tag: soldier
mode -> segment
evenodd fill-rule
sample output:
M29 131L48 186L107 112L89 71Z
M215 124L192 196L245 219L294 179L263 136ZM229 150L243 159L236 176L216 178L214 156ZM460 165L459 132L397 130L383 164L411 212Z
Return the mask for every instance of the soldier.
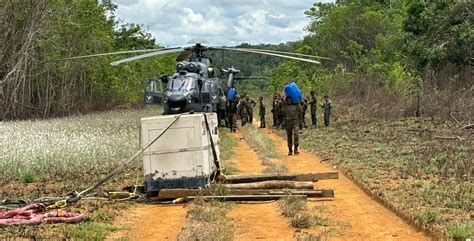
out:
M277 112L277 116L278 128L284 128L283 125L285 120L285 116L283 110L282 110L285 100L280 96L278 97Z
M324 124L326 127L329 126L330 120L331 111L332 107L332 103L329 99L327 95L324 96L324 101L322 105L321 106L323 110L324 116Z
M237 99L233 101L227 100L226 106L227 108L226 113L227 111L228 121L228 126L230 130L230 132L235 132L236 130L236 118L237 106L236 108L237 103Z
M219 125L217 126L221 127L222 120L224 120L225 126L226 127L228 127L228 123L226 115L226 99L223 95L222 93L219 93L217 108L218 123Z
M317 101L314 90L313 92L312 90L310 93L310 98L309 102L310 106L311 118L313 127L316 127L317 125Z
M284 113L285 118L285 122L284 126L286 130L287 136L287 142L289 151L287 155L299 154L298 148L299 144L299 127L298 129L299 123L299 115L302 111L301 107L297 104L292 104L291 98L288 95L285 99L285 103L283 106L282 112Z
M272 109L271 109L273 120L273 127L277 127L278 125L278 116L277 109L278 101L278 97L277 93L274 93L273 96Z
M247 117L247 121L251 124L253 123L253 108L255 107L256 103L253 99L250 99L248 95L245 98L244 106L246 110Z
M259 110L260 124L260 128L266 128L265 121L265 105L263 100L263 96L260 96L259 99Z
M241 120L241 125L243 128L247 122L247 115L245 105L245 93L244 95L240 97L237 106L237 112Z
M299 127L300 129L307 128L305 121L305 113L307 109L307 100L306 98L302 98L300 102L301 107L302 109L302 111L299 116L300 116L300 120Z

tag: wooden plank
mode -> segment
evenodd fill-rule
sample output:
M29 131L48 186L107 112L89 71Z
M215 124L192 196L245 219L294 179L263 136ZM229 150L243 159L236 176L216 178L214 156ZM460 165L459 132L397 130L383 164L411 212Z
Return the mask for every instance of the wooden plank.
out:
M245 183L227 184L223 184L223 186L229 189L283 189L287 188L292 189L313 189L313 182L311 181L305 181L307 182L299 181L292 181L278 180L274 180L272 181L267 181L257 182Z
M312 181L314 182L319 180L332 179L338 179L338 172L325 172L323 173L316 173L294 174L268 174L246 175L234 175L226 176L225 181L227 183L246 183L263 181L276 180L300 181Z
M289 197L294 197L307 198L307 196L305 195L229 195L225 196L192 196L185 198L188 200L192 200L198 197L203 199L206 200L210 200L229 201L263 201L278 200L282 198Z
M232 195L289 195L305 195L312 198L330 198L334 197L334 191L330 189L313 190L309 190L299 189L298 190L292 189L227 189L225 194ZM157 200L169 200L178 198L182 197L204 195L208 196L212 194L210 190L189 189L162 189L159 194Z

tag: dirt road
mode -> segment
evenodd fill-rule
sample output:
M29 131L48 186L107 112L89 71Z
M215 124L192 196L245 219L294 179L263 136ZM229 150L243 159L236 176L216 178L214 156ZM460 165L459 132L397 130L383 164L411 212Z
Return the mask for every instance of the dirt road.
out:
M139 204L131 207L121 216L114 222L114 226L124 229L117 232L112 233L106 240L168 240L176 240L176 238L186 220L187 209L182 205L156 205Z
M228 215L232 218L235 228L235 240L286 240L291 239L295 231L284 217L280 215L278 204L275 202L257 202L255 203L243 203L235 205L229 213ZM239 139L238 145L234 149L235 155L233 159L233 162L238 170L242 173L260 173L263 168L256 154L244 140L240 138L240 133L235 134L235 138Z
M324 203L332 214L331 220L344 224L340 231L330 235L330 240L429 240L429 238L422 233L417 231L393 213L372 199L346 177L340 174L339 179L333 180L323 180L316 183L317 188L331 188L335 190L335 198L331 201ZM321 163L319 158L307 152L303 149L300 155L287 157L282 161L289 169L291 173L318 172L335 171L332 167ZM274 141L279 152L286 155L287 151L286 140L269 129L263 131L268 137ZM308 202L312 205L318 205L313 202Z
M295 240L295 237L303 232L314 233L333 240L429 240L426 236L414 229L384 207L373 200L348 179L340 174L338 180L324 180L315 184L317 188L330 188L335 190L335 198L329 201L320 201L308 200L307 205L313 214L318 215L321 210L330 215L330 224L326 226L317 226L311 229L299 230L291 226L289 220L283 217L277 202L266 202L237 204L229 211L228 216L232 218L235 228L235 240ZM118 219L115 224L126 229L113 233L107 240L115 240L127 237L131 240L175 240L186 220L186 207L179 205L175 206L165 205L135 205L128 210L126 214ZM234 150L235 154L233 161L236 167L243 173L260 173L263 168L256 154L242 138L238 132L235 136L239 141ZM293 173L318 172L334 171L331 167L321 163L316 156L308 153L303 150L301 155L288 157L281 160L289 169ZM287 154L286 141L268 128L261 131L275 142L278 152Z

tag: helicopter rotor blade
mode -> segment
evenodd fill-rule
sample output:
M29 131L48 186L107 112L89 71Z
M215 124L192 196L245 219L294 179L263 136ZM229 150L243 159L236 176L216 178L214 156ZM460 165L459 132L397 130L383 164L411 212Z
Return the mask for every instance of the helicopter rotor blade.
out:
M321 64L320 62L315 60L302 58L290 56L279 54L261 51L245 49L241 48L233 48L225 47L221 47L219 48L213 48L216 49L220 49L225 50L236 51L252 53L260 54L265 55L273 56L290 59L317 64Z
M237 80L252 79L268 79L268 77L264 76L241 76L237 77L235 77L233 78Z
M56 61L61 61L72 60L88 58L95 57L100 57L104 56L117 55L134 53L153 52L159 51L163 49L144 49L142 50L134 50L124 51L112 52L95 54L79 56L66 58L55 60Z
M119 65L123 63L129 62L145 58L172 53L182 52L184 49L180 47L176 47L178 48L168 48L160 49L157 51L145 54L135 56L127 58L112 62L111 65L114 66Z
M313 58L322 59L331 60L331 58L330 58L319 56L304 54L290 52L280 51L273 50L261 49L248 49L250 50L261 51L265 52L281 54L288 55L300 56Z

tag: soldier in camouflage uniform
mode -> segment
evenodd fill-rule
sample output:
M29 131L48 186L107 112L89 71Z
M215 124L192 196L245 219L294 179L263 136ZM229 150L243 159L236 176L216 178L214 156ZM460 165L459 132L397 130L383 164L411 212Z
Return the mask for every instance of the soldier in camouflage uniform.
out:
M245 93L244 95L240 97L237 106L237 112L241 120L241 125L243 128L247 122L247 115L245 105L246 100L245 99Z
M307 109L307 100L306 98L302 98L302 100L300 102L300 106L302 107L302 111L299 116L300 116L299 129L307 128L305 121L305 113Z
M260 128L266 128L265 121L265 105L263 99L263 98L261 95L259 98L259 110L260 124Z
M253 108L255 107L256 103L253 99L250 99L248 95L245 98L244 106L245 106L247 116L247 120L251 125L253 122Z
M235 132L236 130L236 115L237 109L236 104L237 106L237 100L231 101L227 100L226 107L228 108L226 109L228 121L228 126L231 132Z
M326 127L329 126L330 120L331 111L332 107L332 104L331 99L330 101L327 95L325 96L324 97L324 101L322 105L321 106L323 110L324 116L324 124Z
M284 101L283 97L279 96L278 98L277 111L278 128L284 128L284 126L285 116L283 111L283 107L285 103L285 99Z
M309 105L310 105L311 118L313 127L316 127L317 125L317 101L314 90L313 92L312 90L310 93Z
M219 125L217 126L221 127L222 120L224 120L225 126L226 127L228 127L228 123L226 113L226 99L223 95L222 93L219 93L217 109L218 113L218 121Z
M272 109L271 109L273 120L273 127L277 127L278 125L278 114L277 109L278 101L278 97L277 93L274 93L273 96Z
M285 117L285 122L284 126L286 130L287 136L288 149L289 149L288 155L296 155L300 153L298 149L299 143L299 114L302 112L301 107L297 104L291 104L291 99L288 95L285 99L285 103L282 107L282 111Z

